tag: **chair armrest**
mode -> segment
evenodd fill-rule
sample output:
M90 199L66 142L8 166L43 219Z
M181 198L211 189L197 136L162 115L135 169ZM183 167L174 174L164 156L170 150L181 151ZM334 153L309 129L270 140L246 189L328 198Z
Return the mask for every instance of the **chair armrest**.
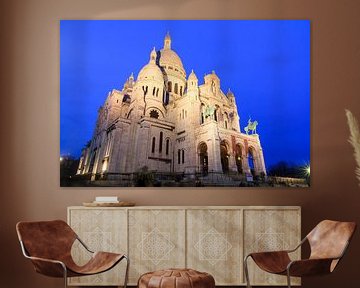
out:
M306 237L301 240L301 241L295 248L286 250L273 251L257 252L253 252L248 254L244 259L249 258L247 257L252 256L252 254L260 253L262 254L266 254L270 255L275 253L276 254L290 253L294 252L298 249L306 242L307 238Z
M265 252L261 252L251 253L246 257L244 261L246 262L248 257L251 257L254 261L261 269L270 273L274 273L278 274L283 273L286 271L287 264L291 262L291 259L290 259L287 251L269 251Z
M40 257L30 256L27 252L22 241L20 241L22 252L25 258L30 259L33 264L35 269L38 273L53 277L66 277L67 273L67 269L65 264L61 261L53 259L42 258Z
M60 264L61 266L66 268L66 266L62 261L51 259L43 258L39 257L27 256L25 257L33 261L47 262L55 264Z
M288 251L286 250L280 250L278 251L271 251L257 252L253 252L248 254L247 257L255 257L259 255L264 255L265 257L272 256L287 255L288 253Z
M317 275L328 274L332 272L332 269L331 269L333 261L338 261L339 258L320 258L318 259L310 259L296 260L289 263L287 267L287 270L290 276L297 276L297 277Z
M42 258L38 257L26 256L26 258L30 259L33 264L36 271L37 272L41 274L53 277L66 277L67 273L67 269L65 264L61 261L57 260Z

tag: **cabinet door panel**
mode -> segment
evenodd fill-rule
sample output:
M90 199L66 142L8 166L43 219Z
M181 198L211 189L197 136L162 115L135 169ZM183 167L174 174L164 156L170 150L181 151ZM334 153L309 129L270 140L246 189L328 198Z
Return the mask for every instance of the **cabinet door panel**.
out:
M283 250L295 248L300 242L301 233L300 228L300 210L296 209L292 210L273 209L251 210L244 210L244 250L245 248L244 254L246 255L252 252ZM250 281L252 285L287 285L286 277L267 273L258 268L252 259L248 259ZM293 259L300 259L301 253L300 249L291 255ZM292 284L300 284L299 278L292 278Z
M129 280L129 285L136 285L140 275L147 272L167 268L182 268L186 267L210 273L214 276L217 285L244 285L245 281L243 273L243 257L251 252L270 250L281 250L295 247L300 242L301 232L301 210L296 207L241 207L228 209L224 207L207 207L201 208L183 207L175 208L139 207L122 209L73 207L68 209L68 222L84 242L93 250L100 250L128 254L131 260ZM125 271L125 261L113 269L102 274L85 277L69 278L69 285L91 286L122 285ZM278 286L286 284L286 277L273 275L262 271L249 259L249 268L251 284L258 285ZM72 252L75 261L81 265L89 259L89 254L79 244L75 242ZM293 279L293 284L297 286L301 283L299 279ZM292 257L298 259L301 255L300 250Z
M145 209L143 210L129 210L129 255L131 260L130 279L130 284L136 284L140 275L147 272L168 268L185 268L185 210Z
M127 253L127 217L125 209L71 209L68 216L69 224L89 248L94 251L102 251L118 253ZM117 266L107 272L91 276L77 277L73 277L68 280L70 285L122 285L124 280L125 268L125 261L121 261ZM72 254L76 263L83 264L87 262L90 257L88 253L77 240L72 249Z
M211 210L208 209L204 210L187 210L187 266L194 269L207 272L213 275L217 285L238 285L242 282L242 261L243 257L242 250L242 215L241 210L219 210L221 209Z

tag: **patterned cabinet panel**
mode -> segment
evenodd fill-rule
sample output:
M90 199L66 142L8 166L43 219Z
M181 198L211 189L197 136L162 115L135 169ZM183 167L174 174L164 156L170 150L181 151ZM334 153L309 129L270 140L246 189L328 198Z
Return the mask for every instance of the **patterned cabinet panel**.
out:
M91 249L124 253L130 257L129 284L135 286L140 275L147 272L167 268L191 268L201 271L208 272L214 276L217 285L245 285L245 279L243 273L243 257L251 252L294 248L300 241L301 234L301 207L295 207L251 206L173 207L168 207L95 208L68 207L68 222ZM71 278L68 282L72 285L101 286L122 284L125 270L125 261L113 269L103 274L87 277ZM286 284L286 277L273 275L262 271L249 259L249 268L251 284L256 285L278 286ZM80 264L86 262L90 255L76 242L72 251L75 261ZM300 258L300 250L297 251L293 258ZM294 279L293 284L300 284L299 279Z
M292 209L273 209L248 209L244 211L244 256L252 252L256 252L278 250L283 250L295 248L300 242L301 235L300 222L300 209L296 208ZM286 277L267 273L259 269L252 259L249 259L249 271L250 281L252 285L286 285ZM301 254L300 248L296 253L292 253L291 258L300 260ZM292 284L300 285L300 281L299 278L292 278Z
M185 268L185 210L177 209L173 209L169 210L165 209L129 209L129 256L131 260L131 266L129 278L129 284L136 284L138 279L141 274L151 271L168 268Z
M242 262L243 257L242 246L242 210L208 209L202 210L187 210L187 266L196 270L208 272L214 276L217 285L238 285L242 283Z
M121 253L127 253L127 213L126 209L100 209L69 209L68 214L68 223L91 250L96 251L103 251ZM122 262L110 271L92 276L79 277L69 278L69 285L94 285L98 286L109 285L122 285L124 280L125 268L125 261L120 261ZM76 263L83 264L87 262L89 258L89 253L76 241L71 252Z

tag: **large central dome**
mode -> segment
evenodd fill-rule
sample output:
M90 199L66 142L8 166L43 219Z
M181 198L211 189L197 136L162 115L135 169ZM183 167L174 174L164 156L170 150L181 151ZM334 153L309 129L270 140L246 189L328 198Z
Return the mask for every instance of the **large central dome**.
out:
M173 74L179 74L183 77L185 78L186 76L185 70L184 68L181 60L177 53L171 49L171 39L169 34L168 33L165 37L164 42L164 48L160 50L160 52L159 65L164 68L166 72Z
M175 66L184 70L182 62L180 58L177 54L177 53L170 49L161 49L160 52L160 60L159 62L160 66L170 65Z

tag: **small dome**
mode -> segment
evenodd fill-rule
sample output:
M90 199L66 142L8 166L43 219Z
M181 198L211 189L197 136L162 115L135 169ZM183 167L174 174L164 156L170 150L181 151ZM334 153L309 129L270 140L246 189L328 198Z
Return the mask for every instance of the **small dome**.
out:
M230 98L230 97L234 97L234 95L232 91L231 91L229 87L227 94L227 97Z
M149 63L142 68L138 75L137 81L138 80L154 80L162 82L164 81L163 75L159 67L155 64Z
M142 68L138 75L137 81L138 80L155 80L160 82L164 82L163 74L159 67L156 64L156 52L155 47L150 54L150 58L149 63Z
M188 80L198 80L197 76L196 75L193 70L192 70L190 74L189 75Z

